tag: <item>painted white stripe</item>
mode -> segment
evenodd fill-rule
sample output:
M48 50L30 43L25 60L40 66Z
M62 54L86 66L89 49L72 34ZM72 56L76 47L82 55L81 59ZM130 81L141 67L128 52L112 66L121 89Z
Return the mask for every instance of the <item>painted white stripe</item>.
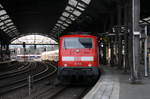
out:
M92 57L81 57L81 61L93 61L95 59Z
M74 58L76 57L62 57L62 61L74 61Z
M81 61L94 61L94 57L90 56L91 57L87 56L89 57L72 57L66 56L68 57L62 57L62 61L76 61L75 58L81 58Z

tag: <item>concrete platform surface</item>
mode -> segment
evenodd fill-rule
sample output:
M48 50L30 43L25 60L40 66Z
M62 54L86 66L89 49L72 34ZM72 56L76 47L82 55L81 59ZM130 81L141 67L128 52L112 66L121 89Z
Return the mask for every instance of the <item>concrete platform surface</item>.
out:
M96 84L92 89L83 99L150 99L150 77L144 78L143 79L141 84L132 84L129 79L129 74L125 74L118 70L111 68L107 66L103 66L105 71L102 75L101 77Z

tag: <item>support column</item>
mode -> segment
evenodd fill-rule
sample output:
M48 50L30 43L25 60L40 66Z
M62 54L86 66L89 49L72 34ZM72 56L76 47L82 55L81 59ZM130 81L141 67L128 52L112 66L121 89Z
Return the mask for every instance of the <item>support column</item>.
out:
M140 12L140 0L132 0L132 23L131 27L133 28L131 28L132 32L132 44L131 42L132 46L132 52L131 56L132 55L131 70L131 82L135 82L135 83L139 81L140 80L139 76L140 78L139 74L141 73L139 73L140 61L139 56L140 58L140 52L139 54L140 50L140 35L139 28Z
M112 68L114 65L114 41L113 37L114 39L113 35L111 38L110 36L110 45L111 53L111 57L110 64Z
M145 75L146 77L149 76L148 68L147 59L147 40L148 38L147 33L148 29L147 31L148 27L146 25L145 27L145 35L146 37L144 41L144 61L145 71Z
M129 44L128 39L128 26L127 28L128 24L128 17L129 19L128 11L129 13L128 9L129 7L127 2L125 2L124 11L124 25L126 26L126 30L124 34L125 45L124 50L124 61L125 59L124 64L125 62L124 67L124 72L127 72L129 69L129 64L128 51L128 42Z
M107 50L106 46L107 48L107 45L104 39L103 42L103 64L106 65L107 63L106 55L107 51L105 50Z
M111 67L114 67L115 65L115 57L116 59L115 54L115 49L114 51L115 45L115 38L116 37L112 36L110 38L110 45L111 53L111 57L110 61ZM110 22L109 29L112 30L112 28L114 25L114 14L112 14L114 13L110 14Z
M122 57L123 59L122 54L122 36L120 34L120 30L118 33L118 68L121 69L122 67ZM119 28L122 24L122 7L119 3L118 8L118 21L117 19L118 23L117 21Z
M114 65L118 67L118 35L115 35L114 40Z
M118 39L119 44L118 49L118 60L119 58L118 67L120 69L122 69L123 66L122 65L123 58L122 51L122 45L123 47L122 42L122 37L123 36L119 35L119 41Z

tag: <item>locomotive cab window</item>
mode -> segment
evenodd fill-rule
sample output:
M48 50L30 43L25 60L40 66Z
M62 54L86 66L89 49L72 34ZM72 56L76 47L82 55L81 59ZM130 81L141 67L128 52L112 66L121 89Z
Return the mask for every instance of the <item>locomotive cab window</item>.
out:
M80 48L78 49L87 48L92 48L92 44L93 46L92 42L92 38L80 38L74 37L76 38L65 38L64 41L64 48L67 49Z

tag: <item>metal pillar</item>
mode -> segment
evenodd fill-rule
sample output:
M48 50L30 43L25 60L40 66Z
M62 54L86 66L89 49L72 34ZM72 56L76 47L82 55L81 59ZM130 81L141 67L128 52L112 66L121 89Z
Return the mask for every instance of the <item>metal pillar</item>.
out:
M110 42L111 56L111 60L110 61L111 67L114 67L115 63L114 65L115 61L115 57L114 52L115 54L114 49L115 45L114 47L115 43L114 40L115 42L114 38L116 37L112 36L110 38ZM113 29L112 28L114 24L114 14L110 14L110 24L109 29Z
M144 47L144 62L145 72L144 74L147 78L148 74L148 70L147 57L147 26L143 27L145 28L145 34Z
M128 27L126 27L127 29L124 34L125 45L124 48L124 59L125 57L124 61L125 59L124 64L125 62L124 67L124 72L127 72L129 69L129 64L128 51L128 42L129 44L128 39ZM129 17L128 13L128 9L129 7L127 1L126 4L124 6L124 25L127 26L128 24L128 17Z
M132 0L132 27L131 25L132 29L131 27L132 32L132 36L131 40L132 38L132 44L131 42L132 46L132 57L131 72L131 82L136 82L140 80L139 77L139 70L138 70L140 65L139 61L141 60L139 58L140 56L139 52L140 48L140 39L139 35L140 37L139 27L140 11L140 0Z
M122 37L123 36L119 35L119 38L118 43L119 41L118 50L118 57L119 61L118 64L118 68L121 69L122 67L122 57L123 59L122 50Z
M124 51L125 57L125 61L124 72L127 72L129 69L129 64L128 51L128 42L129 44L128 39L128 35L129 34L125 33L125 38L124 36L125 40L125 49L124 47L125 51L124 49L125 53Z
M115 38L114 43L115 41L114 46L114 63L117 67L118 63L118 41L117 43L118 39L118 37L119 36L115 35Z
M114 65L114 42L113 38L115 37L111 36L113 37L110 37L110 44L111 54L111 58L110 63L112 68Z
M117 35L118 39L118 50L117 48L118 52L118 68L121 69L122 67L122 36L120 34L119 36L120 32L119 30L118 33L118 37ZM118 5L118 20L117 21L119 22L117 22L120 27L122 24L122 15L121 17L122 13L122 9L121 5Z
M107 53L107 45L105 40L104 39L103 48L103 64L106 65L107 63L106 55Z

